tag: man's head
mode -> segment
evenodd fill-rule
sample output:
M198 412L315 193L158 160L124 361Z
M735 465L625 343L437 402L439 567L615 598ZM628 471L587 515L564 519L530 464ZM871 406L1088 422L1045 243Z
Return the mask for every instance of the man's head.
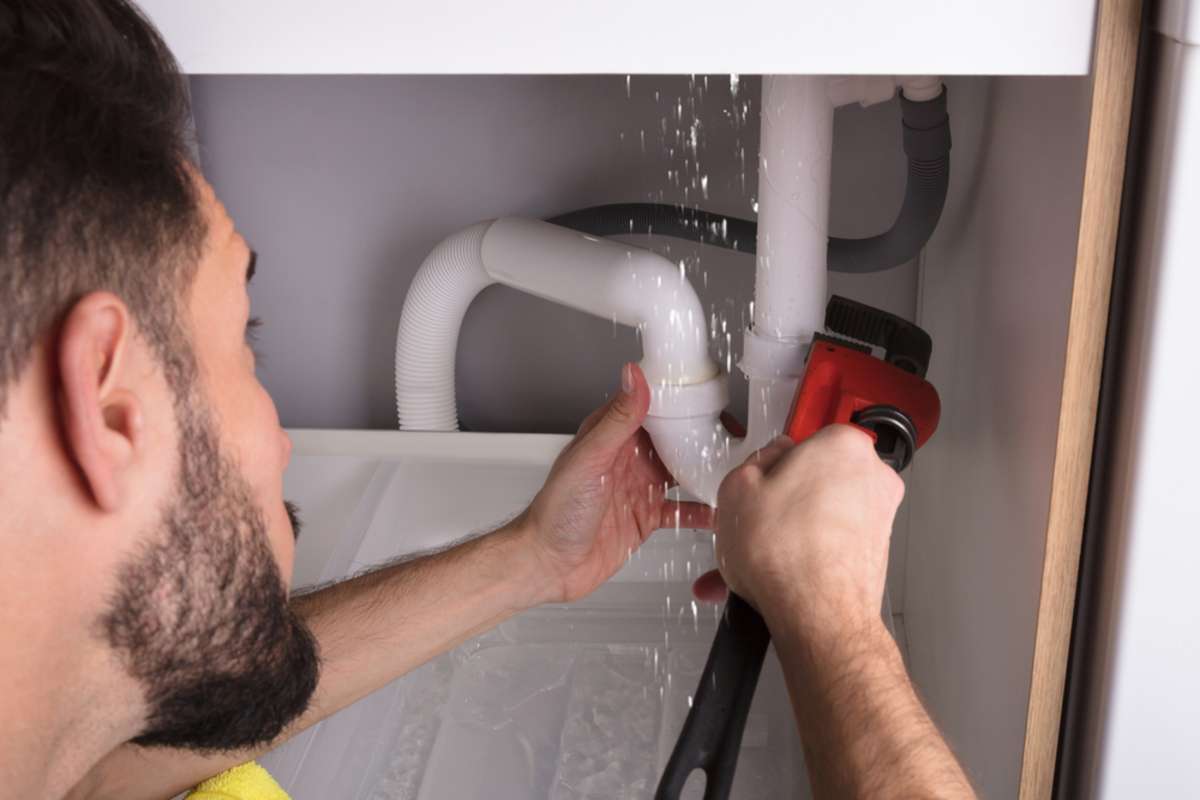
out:
M1 603L20 599L21 617L0 628L0 648L21 653L28 669L53 669L60 681L137 698L128 732L143 743L227 749L271 739L305 707L316 683L317 658L313 639L285 602L296 530L282 499L282 474L291 449L268 395L256 379L247 288L255 258L189 157L187 91L171 56L153 29L126 0L8 0L0 5L0 503Z

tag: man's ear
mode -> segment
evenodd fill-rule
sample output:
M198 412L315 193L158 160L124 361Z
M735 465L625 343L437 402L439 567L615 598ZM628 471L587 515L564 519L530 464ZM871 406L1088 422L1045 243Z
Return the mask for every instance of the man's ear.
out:
M120 298L108 292L93 292L78 301L67 315L60 332L57 351L59 376L58 401L67 452L76 464L97 505L105 511L115 511L124 503L127 472L141 444L143 422L141 403L128 384L123 368L134 334L128 309Z

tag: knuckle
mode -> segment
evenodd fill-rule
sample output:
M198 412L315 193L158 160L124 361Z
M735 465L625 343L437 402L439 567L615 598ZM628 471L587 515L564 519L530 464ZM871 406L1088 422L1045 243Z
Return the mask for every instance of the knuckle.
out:
M785 451L791 448L794 444L791 438L782 434L775 437L758 451L761 453L770 453L776 451Z
M608 418L614 422L623 424L628 422L632 419L634 415L629 403L622 398L618 398L611 403L607 412Z
M743 464L731 471L727 477L726 481L732 489L741 490L747 489L753 482L754 476L756 469L752 466L748 464Z

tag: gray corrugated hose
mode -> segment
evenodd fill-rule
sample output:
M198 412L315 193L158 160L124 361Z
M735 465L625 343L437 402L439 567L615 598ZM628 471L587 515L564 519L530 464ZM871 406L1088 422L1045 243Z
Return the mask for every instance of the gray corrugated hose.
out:
M944 86L939 96L927 101L912 101L901 95L903 145L908 161L908 175L903 203L893 227L880 235L859 239L829 238L828 265L831 272L866 273L886 270L913 260L934 232L944 206L949 182L951 141L947 108L947 93ZM618 203L585 208L547 219L552 223L597 236L655 233L698 242L750 254L755 253L757 222L676 205L649 203Z

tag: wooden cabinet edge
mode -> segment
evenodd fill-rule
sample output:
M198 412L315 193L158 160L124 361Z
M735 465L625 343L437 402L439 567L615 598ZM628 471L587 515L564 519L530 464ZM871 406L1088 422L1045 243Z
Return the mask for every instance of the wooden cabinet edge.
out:
M1077 251L1071 299L1055 459L1053 472L1020 784L1020 800L1040 800L1051 797L1055 769L1095 426L1128 136L1142 0L1099 0L1094 46L1092 95Z

